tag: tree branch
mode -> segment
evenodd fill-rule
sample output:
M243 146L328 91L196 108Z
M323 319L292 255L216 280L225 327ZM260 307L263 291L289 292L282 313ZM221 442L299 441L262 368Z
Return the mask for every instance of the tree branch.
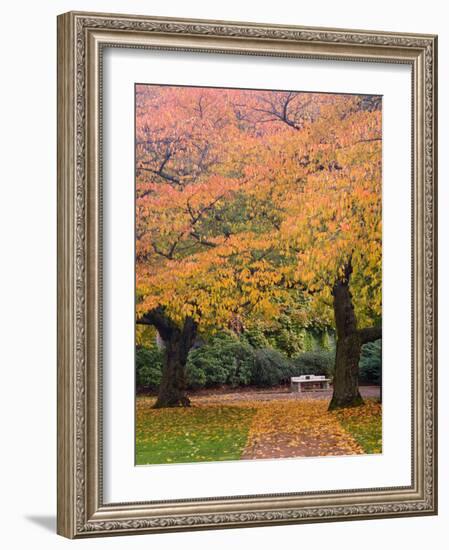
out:
M189 233L196 241L202 245L212 248L214 248L218 245L216 243L209 241L202 236L193 230Z
M355 142L356 143L374 142L375 141L382 141L382 137L375 137L377 138L373 138L361 139Z
M136 324L146 325L150 325L155 327L159 333L163 340L167 341L170 337L174 330L179 330L175 323L166 315L162 307L158 307L146 313L140 318L136 320Z
M162 171L157 170L141 166L137 169L149 172L157 175L162 178L179 186L181 186L182 182L177 178L166 173Z
M358 332L362 345L379 339L382 338L382 328L381 326L379 327L373 327L361 329L358 330Z

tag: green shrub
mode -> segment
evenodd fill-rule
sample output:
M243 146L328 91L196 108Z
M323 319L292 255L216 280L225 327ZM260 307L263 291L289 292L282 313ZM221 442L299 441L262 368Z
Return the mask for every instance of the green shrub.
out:
M201 365L201 361L190 361L190 355L189 357L186 369L187 369L187 384L189 389L199 389L205 387L207 382L207 378L206 374ZM191 354L195 353L195 349Z
M316 345L316 339L312 331L303 327L293 320L287 315L281 315L278 320L278 326L267 331L267 336L268 344L257 346L258 348L267 347L274 348L290 358L295 356L299 353L312 350Z
M331 350L319 350L315 351L303 352L292 360L291 376L298 376L307 374L322 375L329 377L333 376L335 361L335 352Z
M255 385L261 387L266 387L278 385L286 381L290 375L290 361L277 350L270 348L263 348L255 351L255 358L251 382Z
M244 334L241 336L242 340L246 342L254 348L257 349L266 347L270 345L269 339L267 337L264 331L261 327L257 326L253 326L245 330Z
M287 357L291 357L304 350L308 343L308 332L302 329L297 331L295 326L285 322L277 331L273 332L270 338L270 345L275 349L284 353Z
M229 333L219 333L201 346L191 350L188 356L186 371L188 389L194 390L206 387L212 388L227 385L234 387L252 385L263 387L275 386L289 381L289 377L307 374L333 376L335 351L327 350L320 350L303 352L293 358L286 357L286 353L266 344L267 340L261 330L253 330L240 337ZM139 389L157 390L161 381L164 356L164 352L155 345L149 346L137 345L136 350L136 384ZM361 363L361 380L375 382L379 373L379 353L371 351L367 344L363 349Z
M136 346L136 383L137 387L154 390L158 388L160 384L162 374L163 358L163 351L156 346L149 348L141 346Z
M211 387L225 385L237 386L250 384L254 358L254 350L247 342L231 335L225 334L220 334L203 346L193 350L189 353L187 365L187 372L188 384L190 388Z
M335 349L333 336L325 330L319 330L297 327L295 324L284 321L281 327L268 333L269 347L276 349L288 357L293 358L302 353L315 351ZM267 346L258 346L262 348Z
M382 368L382 361L381 340L365 344L362 348L361 356L359 364L359 381L363 383L381 384Z
M318 334L318 342L319 346L322 350L329 351L335 351L335 339L334 335L329 333L327 330L324 330Z

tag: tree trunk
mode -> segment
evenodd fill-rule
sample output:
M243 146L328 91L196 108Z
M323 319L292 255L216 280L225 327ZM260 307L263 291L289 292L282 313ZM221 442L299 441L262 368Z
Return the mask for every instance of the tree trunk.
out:
M161 382L157 399L154 408L175 407L185 407L190 406L190 401L186 392L186 366L188 354L195 340L197 330L197 326L194 320L190 317L186 318L181 329L170 319L166 316L161 308L158 308L143 316L138 322L142 324L151 324L156 328L164 343L165 355Z
M187 318L182 329L174 328L163 338L165 346L165 358L163 372L157 400L153 408L174 407L185 407L190 406L190 401L186 393L187 380L186 379L186 366L188 354L194 342L196 333L196 325L191 318Z
M363 404L363 400L360 394L358 383L360 355L362 344L381 338L381 327L375 327L357 330L357 323L349 285L352 269L350 260L345 266L344 275L336 281L333 289L334 313L337 334L335 368L332 399L329 406L329 410L340 408L357 406Z

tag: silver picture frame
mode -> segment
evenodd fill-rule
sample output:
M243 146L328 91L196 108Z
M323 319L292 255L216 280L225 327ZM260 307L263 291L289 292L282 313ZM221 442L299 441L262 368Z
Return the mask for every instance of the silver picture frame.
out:
M275 25L106 14L71 12L58 16L58 472L58 533L68 538L159 532L426 515L437 514L437 202L437 36L429 35ZM412 365L412 481L411 486L271 495L265 494L153 502L150 493L147 502L107 504L103 503L102 390L102 163L101 130L102 55L104 47L193 51L334 60L408 64L412 70L412 228Z

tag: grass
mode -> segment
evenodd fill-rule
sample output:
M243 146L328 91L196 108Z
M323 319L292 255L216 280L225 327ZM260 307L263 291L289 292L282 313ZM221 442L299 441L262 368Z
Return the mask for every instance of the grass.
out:
M136 465L149 464L180 463L207 461L238 460L246 444L249 428L256 410L249 408L228 406L206 407L198 406L187 408L151 409L152 400L145 398L138 398L137 405L136 446Z
M382 408L380 404L372 400L368 400L361 407L357 407L336 411L335 413L340 423L345 430L350 433L367 454L382 453Z
M151 409L155 399L148 397L138 397L136 415L136 465L182 463L231 460L239 460L246 446L256 437L274 437L272 447L276 451L276 433L290 434L291 442L302 439L308 430L320 441L322 454L333 454L333 438L352 436L353 446L358 444L358 452L373 454L382 452L382 405L372 400L367 400L362 406L328 412L326 401L302 402L285 401L228 403L224 402L197 402L190 408ZM308 447L308 452L314 451Z

